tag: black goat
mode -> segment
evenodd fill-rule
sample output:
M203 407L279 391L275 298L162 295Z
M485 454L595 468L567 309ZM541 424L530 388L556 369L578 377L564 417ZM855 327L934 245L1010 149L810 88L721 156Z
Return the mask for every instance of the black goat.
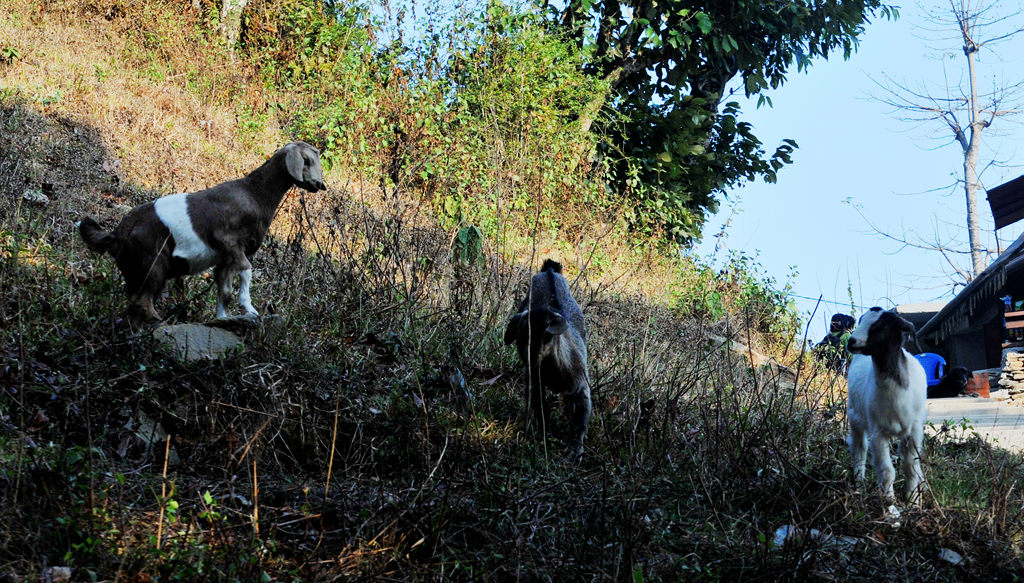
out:
M949 368L945 375L941 378L939 383L933 386L928 388L928 398L942 398L955 397L966 393L967 385L971 375L967 368L960 366Z
M505 345L515 343L520 357L529 372L527 402L534 418L543 428L547 427L548 414L543 398L545 389L562 394L566 415L571 426L574 442L570 456L577 459L582 455L584 438L591 412L590 382L587 365L586 330L582 311L572 296L559 263L548 259L532 280L529 295L522 302L517 313L510 318L504 336Z

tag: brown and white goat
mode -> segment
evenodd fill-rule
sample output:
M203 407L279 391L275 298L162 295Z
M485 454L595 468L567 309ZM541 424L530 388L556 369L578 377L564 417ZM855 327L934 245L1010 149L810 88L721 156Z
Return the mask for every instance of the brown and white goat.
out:
M153 305L168 279L199 273L213 266L218 291L216 313L217 318L227 318L226 302L230 301L235 274L242 276L237 299L247 315L259 315L252 304L250 293L252 270L250 259L263 242L276 211L286 193L294 184L310 192L325 190L318 150L305 142L293 142L281 148L261 166L242 178L229 181L195 193L169 195L134 207L112 232L104 232L92 218L84 218L77 227L88 248L96 252L108 252L113 256L125 280L126 288L132 307L150 322L162 320Z

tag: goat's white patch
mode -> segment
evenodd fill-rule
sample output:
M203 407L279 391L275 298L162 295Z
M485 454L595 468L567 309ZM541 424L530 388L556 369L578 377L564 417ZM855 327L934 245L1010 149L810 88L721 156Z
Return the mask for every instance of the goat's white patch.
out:
M197 273L206 269L214 264L217 258L216 252L200 238L194 229L187 211L187 194L174 194L157 199L154 203L154 208L158 217L170 231L175 243L173 256L185 259L189 264L191 273Z
M239 303L245 310L247 315L257 316L259 314L252 305L250 292L250 288L252 277L252 268L240 271L241 283L238 297Z
M860 319L857 328L851 334L850 339L854 341L854 344L863 346L867 343L869 332L872 325L880 318L884 311L879 309L872 309L864 314Z

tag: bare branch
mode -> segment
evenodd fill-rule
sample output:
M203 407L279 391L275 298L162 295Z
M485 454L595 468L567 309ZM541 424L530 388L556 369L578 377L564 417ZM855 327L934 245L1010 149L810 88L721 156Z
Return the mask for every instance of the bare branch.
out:
M980 185L979 165L984 169L990 165L979 162L983 133L1002 119L1018 115L1023 109L1020 98L1024 85L1024 79L1001 85L994 82L992 92L984 93L978 91L978 54L983 48L1006 40L1024 31L1024 26L1019 25L1021 10L1005 15L997 0L949 0L949 6L944 18L925 12L925 20L934 25L929 33L955 32L945 39L951 44L958 43L964 56L964 73L955 82L949 74L947 59L943 56L944 96L937 95L926 87L914 88L885 76L884 81L872 80L884 93L874 99L892 108L890 114L898 119L921 125L935 125L938 121L944 129L942 134L958 144L964 156L962 185L967 205L967 229L970 250L959 250L941 241L937 234L933 240L892 235L878 228L858 210L859 214L876 234L898 243L901 249L909 247L938 252L951 269L951 277L969 282L974 276L982 271L991 252L982 248L977 195ZM958 266L956 259L971 256L971 270Z

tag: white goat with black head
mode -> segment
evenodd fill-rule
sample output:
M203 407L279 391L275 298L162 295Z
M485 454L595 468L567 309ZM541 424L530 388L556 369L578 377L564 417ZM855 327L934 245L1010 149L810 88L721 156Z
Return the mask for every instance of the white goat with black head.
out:
M904 474L907 503L917 503L923 483L921 460L923 452L923 432L926 415L927 380L922 366L903 346L904 333L913 333L914 326L894 312L875 307L863 315L846 346L853 354L848 373L848 416L851 432L850 439L854 477L859 483L864 480L866 455L869 444L874 468L883 494L887 501L893 501L895 472L890 455L890 440L899 439L899 455Z
M544 389L562 394L565 412L571 427L574 442L569 457L577 459L582 455L584 439L591 411L591 400L586 341L587 334L582 311L572 296L559 263L548 259L532 280L529 295L522 302L517 313L510 318L504 334L505 345L515 343L520 357L528 372L530 385L527 395L528 407L532 410L535 421L547 427L548 413L544 403Z
M242 178L226 182L195 193L170 195L138 206L131 210L112 232L104 232L92 218L84 218L77 227L87 246L95 252L109 252L114 258L125 280L127 292L136 315L152 322L162 320L153 305L168 279L199 273L213 266L218 289L216 318L227 318L226 303L230 301L235 274L242 276L237 300L247 315L259 315L252 304L250 293L252 270L250 259L263 242L276 211L286 192L295 185L313 193L325 189L318 150L305 142L293 142L280 149L263 165Z

